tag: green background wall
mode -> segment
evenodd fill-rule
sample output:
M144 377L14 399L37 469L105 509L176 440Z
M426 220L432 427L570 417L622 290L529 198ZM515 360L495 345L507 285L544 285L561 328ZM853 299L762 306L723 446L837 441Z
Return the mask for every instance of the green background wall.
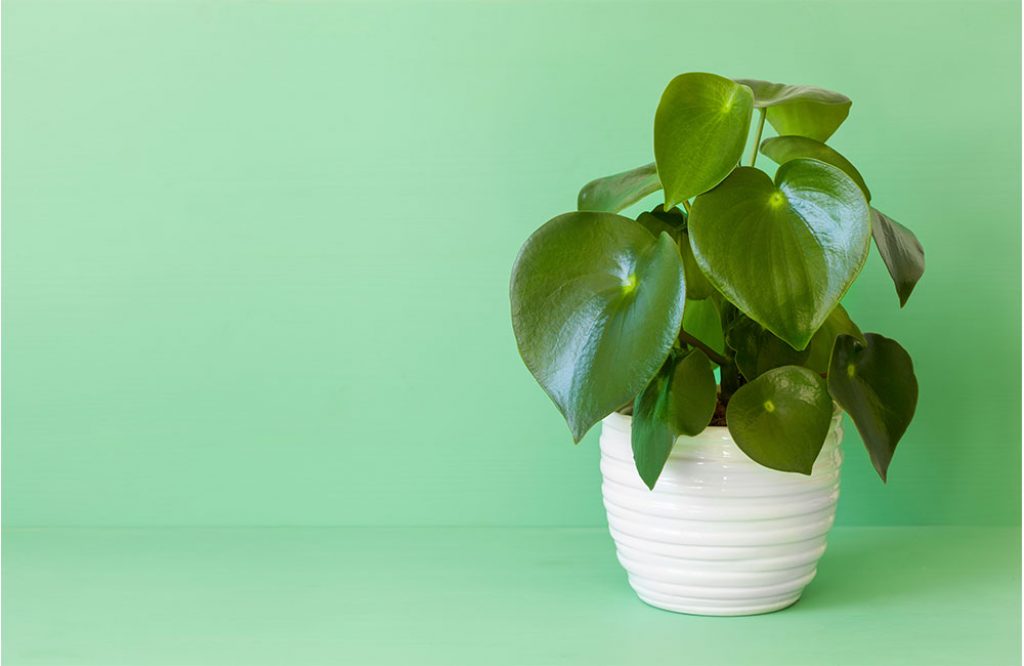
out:
M845 303L862 326L898 338L915 357L922 391L918 417L898 451L887 488L875 478L854 430L849 428L840 523L1018 523L1020 502L1020 8L1011 2L367 3L8 2L3 7L3 309L4 323L3 506L7 525L601 525L596 432L573 448L563 422L517 358L508 317L507 279L518 246L537 225L573 206L577 187L588 179L650 161L653 111L663 86L676 73L694 70L831 87L854 98L853 114L832 141L865 173L878 206L916 231L927 249L928 272L903 313L880 262L874 257Z

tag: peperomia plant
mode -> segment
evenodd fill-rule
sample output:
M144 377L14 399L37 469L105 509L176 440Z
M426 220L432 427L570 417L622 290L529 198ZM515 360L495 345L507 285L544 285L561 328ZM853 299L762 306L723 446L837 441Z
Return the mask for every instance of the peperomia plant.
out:
M516 259L511 282L512 321L519 351L528 368L564 415L575 441L613 410L632 415L632 445L638 473L652 489L678 436L699 434L710 424L725 425L740 448L753 460L772 469L809 474L826 438L836 404L850 414L883 481L896 446L911 421L917 402L917 384L909 354L893 339L860 331L840 302L866 262L872 239L894 282L901 308L924 271L924 253L914 233L870 206L870 193L859 171L826 142L847 117L852 102L843 95L823 89L689 72L670 81L654 116L654 163L587 183L579 193L578 210L552 218L527 240ZM617 213L660 189L665 201L632 220ZM756 111L757 125L748 167L740 164ZM773 177L755 166L759 152L779 165ZM766 121L779 135L761 141Z

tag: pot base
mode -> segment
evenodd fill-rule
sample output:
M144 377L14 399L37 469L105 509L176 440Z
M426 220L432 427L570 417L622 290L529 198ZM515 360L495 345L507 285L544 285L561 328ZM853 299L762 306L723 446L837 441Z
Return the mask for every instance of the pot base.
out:
M798 602L802 594L791 595L771 603L755 604L743 602L727 606L713 604L707 605L702 605L699 600L675 600L647 595L636 590L636 586L631 584L638 597L643 603L658 609L686 615L704 616L731 617L759 615L773 613L787 608Z

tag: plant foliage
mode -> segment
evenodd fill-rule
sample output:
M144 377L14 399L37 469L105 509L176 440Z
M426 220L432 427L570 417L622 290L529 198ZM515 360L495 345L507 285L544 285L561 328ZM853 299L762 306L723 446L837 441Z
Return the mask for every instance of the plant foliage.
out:
M873 244L891 275L901 308L924 272L924 252L914 233L871 206L870 189L856 166L827 142L848 116L852 103L845 95L817 88L689 72L670 81L654 115L654 163L591 181L578 194L578 211L562 214L545 223L526 241L514 265L511 286L512 321L519 351L529 370L560 409L577 443L592 426L615 410L632 410L632 446L640 478L652 489L679 438L698 435L721 413L737 445L753 460L771 469L810 474L838 404L853 419L879 475L885 481L893 452L914 415L918 388L909 354L896 342L873 332L864 334L839 302L861 271ZM660 189L665 202L632 218L617 214ZM740 164L753 122L757 129L749 166ZM773 175L755 166L759 152L779 165ZM780 134L761 141L766 122Z

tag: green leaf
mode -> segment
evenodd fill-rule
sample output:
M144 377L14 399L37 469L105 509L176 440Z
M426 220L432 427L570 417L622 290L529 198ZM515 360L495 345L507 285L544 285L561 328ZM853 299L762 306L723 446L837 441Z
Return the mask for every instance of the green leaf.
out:
M676 429L681 435L695 436L701 433L708 425L713 417L717 401L717 385L711 362L703 351L694 348L676 364L671 387L672 406L671 416Z
M839 169L816 160L796 159L779 167L774 184L764 171L748 167L737 168L721 185L697 198L692 207L688 228L695 258L710 282L740 310L798 350L804 348L855 279L866 261L870 239L870 212L863 195L854 182Z
M678 245L684 266L687 294L687 298L698 300L704 299L710 296L714 290L696 263L686 230L687 220L686 215L677 208L672 208L667 211L660 205L649 212L642 213L636 220L656 236L663 231L669 234Z
M637 221L653 235L657 237L660 233L665 232L678 244L685 235L686 219L684 214L677 207L668 212L662 211L660 204L655 210L648 212L643 212L637 217Z
M877 334L867 333L863 343L852 336L839 336L836 340L829 368L828 385L832 397L851 417L860 433L875 468L884 482L887 477L887 471L897 444L912 420L918 399L918 386L911 358L897 342Z
M682 328L720 354L725 355L725 343L719 311L714 299L692 300L687 298L685 304Z
M741 315L732 323L726 336L726 342L735 352L734 359L740 371L747 380L752 380L772 369L788 365L802 365L809 354L809 349L798 351L753 320Z
M635 221L612 213L578 212L561 215L546 223L527 240L516 259L511 282L512 321L519 351L527 367L562 412L577 443L594 424L637 395L660 368L678 336L685 298L683 268L676 244L665 233L656 238Z
M776 470L810 474L828 433L832 417L833 407L825 382L820 376L805 368L794 366L783 366L769 371L738 389L729 402L726 415L729 430L740 449L755 462Z
M864 338L863 334L850 317L848 313L842 305L837 305L821 327L815 334L808 347L809 355L802 364L820 374L827 373L831 354L835 340L840 335L851 335L863 342Z
M680 358L673 354L654 378L635 400L631 436L635 463L640 476L647 486L653 489L670 454L673 444L680 435L696 436L710 423L717 401L717 391L714 374L707 356L699 350L695 350Z
M797 135L809 137L824 142L829 138L848 116L852 102L848 97L834 91L808 86L796 86L749 79L737 79L736 82L747 86L753 91L755 108L766 108L768 121L780 135Z
M651 163L632 170L592 180L581 189L578 195L578 211L618 212L646 196L661 189L661 185L655 164Z
M753 97L749 89L730 80L716 75L703 73L688 73L676 77L669 84L663 94L655 116L654 138L655 156L659 175L665 190L665 207L669 208L710 189L723 180L738 163L747 138L753 109Z
M845 173L860 187L869 202L871 198L870 191L856 167L840 153L824 143L808 137L798 136L781 136L769 138L763 141L760 147L760 152L780 165L792 160L801 158L816 159L832 165L840 169Z
M895 285L901 308L905 305L918 281L922 277L925 267L924 249L914 234L907 228L875 209L872 209L872 236Z
M712 295L715 290L699 266L694 255L688 233L683 232L679 244L685 272L688 298L699 300L706 299Z

